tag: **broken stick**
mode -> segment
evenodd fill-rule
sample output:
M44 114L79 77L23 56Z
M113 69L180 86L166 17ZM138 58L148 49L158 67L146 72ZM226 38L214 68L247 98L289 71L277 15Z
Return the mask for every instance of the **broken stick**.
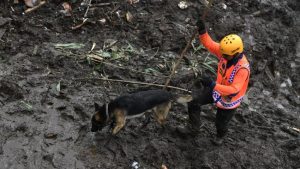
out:
M180 56L174 66L170 75L165 84L164 89L166 89L169 84L169 83L171 80L171 79L175 73L175 71L179 65L182 59L183 59L186 52L189 47L190 47L193 40L197 35L198 31L198 29L196 29L193 34L191 38L180 55ZM202 18L203 22L204 21L209 10L212 5L213 1L214 0L209 0L209 3L203 14L201 18Z
M23 15L30 13L36 10L45 4L46 4L46 1L41 1L38 5L31 8L26 9L23 13Z
M117 2L106 2L108 3L104 3L94 4L90 6L92 7L100 7L114 5L119 3Z
M151 83L142 82L132 81L120 80L116 79L100 78L77 78L72 80L99 80L106 81L119 82L123 83L136 84L146 85L151 86L164 87L164 85L157 84ZM191 91L181 88L173 86L166 86L169 88L178 90L186 92L191 93Z
M75 30L81 27L86 23L88 19L86 17L81 24L71 27L72 30Z

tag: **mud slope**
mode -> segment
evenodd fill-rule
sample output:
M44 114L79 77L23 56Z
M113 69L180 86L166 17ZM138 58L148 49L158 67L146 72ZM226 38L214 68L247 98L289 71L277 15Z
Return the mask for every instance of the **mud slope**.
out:
M187 114L184 106L176 105L172 108L165 130L152 120L146 128L140 128L140 119L128 121L125 129L109 141L107 129L94 135L90 131L90 119L94 110L93 106L94 102L103 103L121 94L136 90L143 86L136 84L130 84L100 81L94 78L110 78L163 84L178 53L182 50L192 34L197 16L202 14L205 8L205 1L188 1L188 9L178 9L179 0L142 0L132 5L125 1L113 1L95 0L92 4L111 3L110 5L91 7L87 16L89 20L79 29L71 30L72 26L80 24L86 8L80 5L81 1L72 4L74 17L67 17L60 13L62 1L53 0L34 12L27 15L21 15L23 6L1 2L0 11L0 169L29 169L42 168L77 169L90 168L113 169L130 168L133 163L138 163L139 168L158 168L164 163L171 169L195 168L226 169L271 168L294 169L300 168L300 137L298 132L291 127L300 129L300 83L299 79L300 49L299 33L300 29L300 2L296 0L281 1L277 0L228 0L215 2L206 19L208 29L214 39L218 40L228 33L236 33L242 36L245 42L246 52L251 62L252 75L248 94L244 103L233 119L228 136L222 146L216 147L209 141L215 134L214 119L215 110L211 107L206 107L202 113L204 126L200 135L193 137L179 135L174 129L187 124ZM192 71L191 67L182 63L171 84L182 88L191 89L191 79L187 78ZM190 49L186 56L193 61L198 60L203 61L208 54L204 49L197 51ZM105 63L99 64L86 57L94 42L96 46L90 54L100 53ZM76 43L75 50L57 45L68 43ZM131 22L126 21L126 12L131 12L133 18ZM195 64L194 68L202 70L201 64ZM200 46L198 41L194 41L194 47ZM107 19L103 24L100 19Z

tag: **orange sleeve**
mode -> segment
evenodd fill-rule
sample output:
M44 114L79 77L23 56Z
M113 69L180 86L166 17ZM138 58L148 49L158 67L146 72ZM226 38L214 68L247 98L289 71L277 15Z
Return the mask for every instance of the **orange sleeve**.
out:
M234 78L233 83L229 86L218 84L217 83L214 89L215 90L221 94L221 95L225 96L237 94L241 89L243 86L243 85L247 79L249 74L249 71L247 69L243 68L236 73L236 74Z
M207 31L206 33L205 33L201 35L199 35L199 38L204 47L211 53L215 55L220 59L222 55L221 56L220 48L220 44L212 40Z

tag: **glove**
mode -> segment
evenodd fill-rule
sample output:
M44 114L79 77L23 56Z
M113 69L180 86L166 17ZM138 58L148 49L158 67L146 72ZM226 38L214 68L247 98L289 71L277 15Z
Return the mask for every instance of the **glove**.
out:
M213 89L214 88L216 84L215 81L213 81L210 77L206 76L202 76L200 82L201 80L202 85L208 87L212 88Z
M201 19L199 19L196 24L197 24L198 29L198 33L201 35L205 33L206 33L206 29L205 24Z

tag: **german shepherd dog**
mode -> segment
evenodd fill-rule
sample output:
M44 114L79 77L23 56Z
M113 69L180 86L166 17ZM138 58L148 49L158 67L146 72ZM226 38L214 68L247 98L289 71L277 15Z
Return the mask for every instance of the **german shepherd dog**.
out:
M192 97L193 96L189 95L178 97L165 90L147 90L125 95L118 97L110 102L101 106L101 107L95 102L95 111L96 111L91 120L92 126L91 131L96 132L111 123L112 133L113 135L117 134L125 125L126 119L130 119L142 116L150 110L154 110L154 117L160 125L164 125L169 111L171 107L171 102L176 101L179 103L186 103L192 101ZM146 118L146 126L150 119L150 116Z

